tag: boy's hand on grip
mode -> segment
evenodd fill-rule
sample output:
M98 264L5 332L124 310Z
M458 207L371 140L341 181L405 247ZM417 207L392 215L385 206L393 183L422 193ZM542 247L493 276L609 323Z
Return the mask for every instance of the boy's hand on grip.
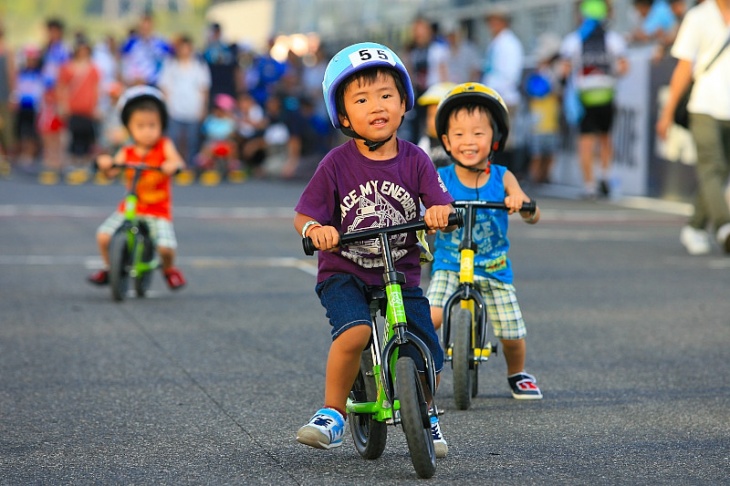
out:
M311 228L307 235L309 237L316 248L321 251L326 251L335 249L339 244L339 232L332 226L319 226Z

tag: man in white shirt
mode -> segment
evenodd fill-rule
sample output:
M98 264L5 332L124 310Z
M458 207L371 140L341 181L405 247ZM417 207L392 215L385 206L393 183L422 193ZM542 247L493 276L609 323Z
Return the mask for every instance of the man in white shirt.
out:
M514 117L519 111L521 102L520 85L523 73L524 50L520 40L510 28L511 19L509 10L502 6L495 6L488 11L485 16L485 22L491 34L492 38L486 49L482 79L483 84L497 91L502 97L508 108L510 115ZM517 163L514 145L516 137L513 137L507 141L506 149L499 154L495 160L499 163L506 165L519 177L522 173L522 164Z
M708 225L713 229L717 240L726 253L730 253L730 211L724 193L730 171L730 88L727 83L730 78L730 48L725 45L730 35L730 0L707 0L689 10L683 20L670 54L678 59L669 87L669 95L656 128L659 137L665 138L679 100L694 77L695 81L687 107L691 132L697 148L697 175L698 189L694 204L694 212L687 224L682 230L680 240L690 254L696 255L710 253L711 247ZM720 53L708 69L709 63Z

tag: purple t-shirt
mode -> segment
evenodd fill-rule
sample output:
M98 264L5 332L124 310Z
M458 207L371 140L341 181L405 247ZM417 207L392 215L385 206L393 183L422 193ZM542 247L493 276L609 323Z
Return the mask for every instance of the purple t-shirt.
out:
M341 234L378 227L386 227L417 220L421 217L421 203L426 207L450 204L453 200L425 152L410 142L398 139L398 155L390 160L372 160L360 154L353 139L332 150L320 163L314 175L305 189L295 209L299 213L309 216L324 225L334 226ZM318 252L318 283L337 273L347 273L356 275L369 285L383 285L383 262L378 251L377 239L342 247L337 252ZM420 285L419 249L415 232L390 236L391 247L396 268L406 276L406 288Z

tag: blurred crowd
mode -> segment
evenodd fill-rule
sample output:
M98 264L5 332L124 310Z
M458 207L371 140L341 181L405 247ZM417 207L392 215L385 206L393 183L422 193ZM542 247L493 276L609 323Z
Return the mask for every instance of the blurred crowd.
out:
M109 36L93 43L82 32L68 33L61 19L47 19L45 43L9 50L0 31L0 173L15 170L39 175L42 183L85 183L93 174L89 167L96 154L114 152L127 138L114 107L126 87L138 84L156 85L166 96L170 116L169 133L189 166L199 173L212 168L242 171L250 177L309 178L323 155L340 140L328 120L321 92L321 84L330 53L323 45L314 45L304 56L290 51L285 60L273 58L271 50L256 52L253 48L224 42L220 25L210 24L204 43L197 47L190 35L182 34L167 38L156 33L153 16L144 15L122 40ZM552 160L566 124L574 123L566 96L571 86L569 79L577 68L562 36L544 32L533 49L527 49L510 29L510 12L495 8L483 20L491 35L489 44L481 47L470 40L469 23L449 20L436 23L420 17L412 21L408 45L392 46L407 63L418 98L440 83L482 82L499 91L517 121L519 113L527 113L528 126L522 130L528 157L518 155L514 144L521 142L517 130L501 161L521 177L540 183L549 182ZM611 77L621 76L626 68L618 68L625 43L653 43L658 57L666 56L688 4L683 0L634 0L635 29L621 34L606 73ZM422 102L408 114L399 134L428 150L439 147L427 125L428 102ZM592 161L583 161L586 191L592 193L595 181L590 169ZM608 10L600 19L610 18L610 2L605 4ZM608 166L600 169L603 178Z

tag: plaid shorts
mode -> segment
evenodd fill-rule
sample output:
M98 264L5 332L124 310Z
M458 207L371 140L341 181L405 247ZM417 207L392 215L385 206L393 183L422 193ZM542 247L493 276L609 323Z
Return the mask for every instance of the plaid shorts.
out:
M487 314L492 325L496 338L511 340L524 338L526 334L526 326L516 296L515 287L511 284L507 284L494 279L475 276L475 284L483 296L487 309ZM445 270L439 270L433 273L426 295L430 302L432 307L443 307L449 298L457 289L459 285L459 273Z
M177 249L177 240L172 222L166 219L152 216L139 216L140 219L146 222L150 230L151 236L157 246L165 248ZM123 213L116 211L111 215L101 224L97 230L97 234L113 234L123 223L125 218Z

